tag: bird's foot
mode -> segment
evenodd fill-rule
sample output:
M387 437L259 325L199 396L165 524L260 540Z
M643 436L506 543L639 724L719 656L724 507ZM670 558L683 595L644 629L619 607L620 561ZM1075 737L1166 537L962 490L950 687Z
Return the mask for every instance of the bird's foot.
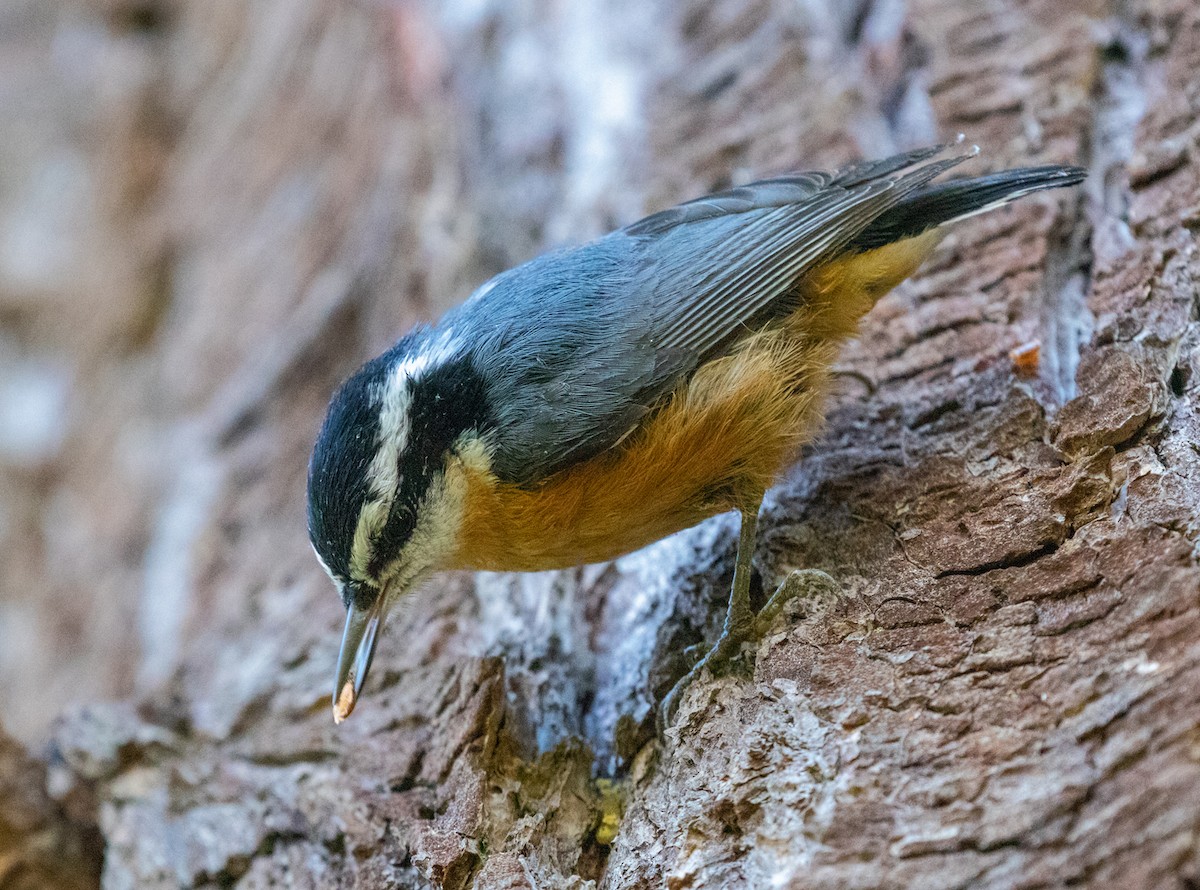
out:
M800 602L804 604L803 620L820 619L834 608L842 592L834 578L824 571L812 569L792 570L754 617L754 629L755 639L762 639L770 630L780 612L791 602Z
M660 736L670 724L685 691L698 676L706 671L713 677L724 676L736 659L741 656L745 645L758 642L768 633L781 611L791 602L801 600L806 603L805 619L818 618L830 611L840 594L840 589L831 575L819 570L795 570L790 573L758 612L749 616L749 620L727 622L727 626L716 642L692 668L678 680L659 705L658 726ZM689 647L688 652L704 651L701 645Z

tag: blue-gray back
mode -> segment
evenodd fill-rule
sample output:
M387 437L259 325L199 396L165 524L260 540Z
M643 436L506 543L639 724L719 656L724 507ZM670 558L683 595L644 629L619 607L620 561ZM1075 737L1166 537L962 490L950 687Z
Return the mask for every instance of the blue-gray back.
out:
M618 443L695 367L720 355L777 313L799 275L834 256L873 220L962 158L928 164L902 176L890 175L933 154L931 149L844 170L840 174L810 173L760 182L671 208L583 246L542 256L496 277L441 321L436 330L463 344L486 385L493 414L493 468L501 479L528 484Z

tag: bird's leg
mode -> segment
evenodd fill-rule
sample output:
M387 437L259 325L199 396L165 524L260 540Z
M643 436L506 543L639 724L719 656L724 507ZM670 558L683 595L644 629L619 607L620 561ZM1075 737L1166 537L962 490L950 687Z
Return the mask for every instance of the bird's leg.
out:
M752 509L742 510L737 554L733 582L723 630L715 645L672 688L660 705L659 716L660 729L669 725L682 694L694 679L706 669L715 674L740 652L742 644L753 635L756 615L751 608L749 596L757 523L757 505Z
M742 644L752 636L755 620L755 614L751 607L750 594L753 555L755 550L758 507L741 512L739 539L732 587L723 629L716 643L695 668L707 667L711 670L725 666L734 657L739 654Z
M761 639L770 629L777 616L788 603L797 598L812 600L815 606L808 613L812 617L823 614L839 594L839 588L831 576L820 570L798 570L790 572L774 593L757 614L752 611L749 598L752 561L756 541L757 511L742 511L738 550L730 599L723 630L716 643L698 663L674 685L661 704L658 716L660 732L669 726L683 694L692 681L705 669L718 676L739 653L746 642Z

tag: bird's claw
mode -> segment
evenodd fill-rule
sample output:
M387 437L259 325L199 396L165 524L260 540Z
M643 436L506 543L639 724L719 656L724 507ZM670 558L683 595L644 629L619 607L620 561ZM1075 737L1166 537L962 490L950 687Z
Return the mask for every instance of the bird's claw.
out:
M769 599L757 613L728 622L725 630L716 642L692 668L678 680L659 705L657 724L660 736L671 723L684 693L691 683L705 670L715 677L726 673L732 662L741 655L745 644L761 640L770 630L781 611L791 602L803 600L807 605L803 619L818 619L830 611L840 595L840 589L834 579L824 571L807 569L791 571ZM703 643L685 649L685 655L704 650Z
M767 635L780 612L791 602L803 602L806 607L800 619L805 620L820 619L832 609L841 595L841 590L834 578L824 571L812 569L792 570L754 617L754 629L755 639L761 639Z

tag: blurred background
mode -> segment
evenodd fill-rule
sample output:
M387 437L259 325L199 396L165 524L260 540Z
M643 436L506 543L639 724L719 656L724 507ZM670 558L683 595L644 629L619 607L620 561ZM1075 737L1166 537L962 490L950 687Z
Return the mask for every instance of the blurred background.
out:
M923 76L926 57L903 28L904 3L709 7L705 4L358 0L9 0L0 7L0 620L0 722L23 741L36 742L65 703L146 693L171 678L185 648L258 619L258 610L305 611L321 635L337 624L336 604L307 553L301 510L305 461L327 394L340 377L419 318L435 315L490 275L549 246L586 239L669 201L749 175L907 147L938 136ZM800 62L821 71L825 89L806 93Z
M82 835L84 886L149 887L823 887L1200 886L1200 401L1200 220L1200 8L1194 0L3 0L0 4L0 885L14 823L34 858L56 865L68 844L44 839L61 822ZM919 275L880 301L843 355L825 432L767 502L757 556L766 589L792 567L824 568L844 591L828 621L788 612L758 648L753 675L704 679L666 740L656 737L653 707L683 668L685 648L719 631L736 539L728 515L610 565L553 574L439 578L388 624L360 714L335 729L328 694L344 613L304 533L305 465L332 389L359 364L505 267L719 187L792 169L830 167L964 134L984 150L966 171L1061 161L1090 168L1083 187L1038 195L957 226ZM616 776L629 795L622 807L596 775Z

